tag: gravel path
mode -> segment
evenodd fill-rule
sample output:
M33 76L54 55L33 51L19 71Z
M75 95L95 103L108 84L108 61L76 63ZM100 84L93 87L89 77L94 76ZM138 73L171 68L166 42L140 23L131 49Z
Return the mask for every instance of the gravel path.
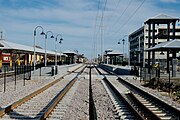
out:
M85 69L85 71L79 78L79 82L80 80L78 87L78 88L74 94L70 103L70 105L69 105L65 115L63 116L63 120L88 120L89 118L89 79L87 73L88 73L88 69Z
M113 105L108 94L105 89L103 85L102 84L101 79L102 81L102 77L96 77L95 73L95 69L92 69L92 75L94 72L94 75L92 77L92 87L93 97L95 104L97 116L97 119L102 120L114 120L115 118L113 111Z

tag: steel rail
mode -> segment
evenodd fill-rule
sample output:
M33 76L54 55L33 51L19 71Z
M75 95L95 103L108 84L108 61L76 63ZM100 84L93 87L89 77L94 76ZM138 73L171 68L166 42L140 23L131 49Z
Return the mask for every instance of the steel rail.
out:
M52 86L61 80L66 76L72 73L73 72L70 72L68 73L56 80L52 82L40 89L30 94L19 100L15 102L10 105L7 106L7 107L0 109L0 118L6 114L7 113L21 105L32 98L33 97L48 89L48 88ZM75 69L76 70L82 67L83 65Z
M118 91L108 80L105 76L104 74L104 79L103 80L107 83L105 84L109 84L108 85L118 97L120 99L126 104L129 109L135 116L138 120L144 120L144 119L141 114L137 111L129 101L120 93ZM95 67L98 72L98 73L103 74L97 69L99 68Z
M61 80L62 80L63 77L60 78L52 82L40 89L36 91L21 99L6 107L1 110L0 111L0 117L1 117L7 113L21 105L25 102L29 100L33 97L39 94L47 89Z
M81 73L77 74L77 76L66 85L64 89L57 94L53 99L52 101L54 102L50 102L48 106L49 106L44 113L40 118L40 120L45 120L53 110L55 107L59 102L66 94L78 79L78 76L83 72L86 67L87 66L83 67L83 69L79 72Z
M136 86L135 86L132 84L123 79L116 74L108 71L106 68L105 71L111 74L113 74L117 76L117 81L118 79L120 83L121 82L127 85L137 91L146 96L152 100L157 104L161 106L161 108L162 106L164 110L165 109L169 111L178 118L180 118L180 111L172 106L159 99L152 95L139 88ZM158 120L158 116L156 115L153 116L155 117L156 116ZM148 111L149 111L147 107L145 106ZM101 68L104 70L102 67ZM151 112L150 114L152 114ZM155 114L154 112L153 114Z
M165 109L169 111L175 115L179 118L180 118L180 111L177 109L173 107L161 100L152 95L151 95L143 90L139 88L136 86L135 86L128 82L119 77L118 79L120 83L121 82L122 82L127 85L134 89L140 93L146 96L155 102L155 103L159 105Z
M120 99L126 104L129 109L135 116L138 120L144 120L144 118L142 116L133 106L121 93L119 93L117 89L105 78L106 79L103 79L109 86L114 92L118 97Z

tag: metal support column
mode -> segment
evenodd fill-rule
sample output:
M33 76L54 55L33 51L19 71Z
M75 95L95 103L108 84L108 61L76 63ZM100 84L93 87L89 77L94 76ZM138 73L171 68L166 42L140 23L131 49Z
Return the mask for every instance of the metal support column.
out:
M170 23L168 23L167 26L167 41L169 41L170 37ZM169 50L167 50L167 73L171 72L169 70Z
M148 26L148 48L150 48L151 38L151 23L149 23ZM150 59L151 53L152 52L148 51L148 74L150 74Z
M153 23L152 28L152 47L156 46L155 45L155 23ZM152 51L152 66L155 62L155 53L156 52Z

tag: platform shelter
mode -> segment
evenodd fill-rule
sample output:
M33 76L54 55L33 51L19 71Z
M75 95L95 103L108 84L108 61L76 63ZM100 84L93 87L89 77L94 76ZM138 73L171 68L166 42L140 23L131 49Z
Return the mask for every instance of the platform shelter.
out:
M66 59L67 63L68 64L74 64L75 62L75 58L74 58L76 54L77 56L77 53L73 51L68 50L63 52L66 56L67 54L67 61Z
M15 43L2 39L0 39L0 69L2 68L3 62L3 53L10 53L9 60L9 66L11 70L13 63L13 62L17 61L17 64L20 65L21 63L20 59L23 55L24 61L23 59L24 65L30 64L31 66L34 61L33 62L34 52L34 47L29 46L25 45L23 45ZM39 61L44 62L45 49L36 48L36 60ZM47 50L47 55L55 56L55 52L53 51ZM60 56L60 53L57 53L57 56Z
M167 27L166 31L167 31L166 35L163 35L162 37L168 41L171 39L176 39L176 34L175 36L176 30L175 32L176 28L176 22L179 21L179 18L174 18L167 15L161 14L157 16L149 19L144 23L148 25L148 48L154 47L155 45L155 40L161 36L159 36L154 33L156 33L155 26L162 25L166 25ZM155 51L150 51L149 49L148 54L148 73L150 73L150 63L152 59L152 64L156 63L155 62ZM169 74L169 50L167 50L167 71ZM173 52L173 57L176 57L176 52ZM172 32L171 36L170 33L170 32Z
M119 63L122 63L123 61L123 54L121 52L115 51L109 51L111 52L106 52L105 56L106 56L108 62L109 60L109 64L114 64L115 65ZM117 60L118 59L120 60Z

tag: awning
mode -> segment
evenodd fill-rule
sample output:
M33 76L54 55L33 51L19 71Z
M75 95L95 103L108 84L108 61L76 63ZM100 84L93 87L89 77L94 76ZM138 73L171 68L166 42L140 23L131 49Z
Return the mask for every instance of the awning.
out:
M25 53L23 52L32 53L34 52L34 47L25 45L19 44L13 42L7 41L3 39L1 39L0 42L0 50L12 50L18 52L20 52ZM45 54L45 49L36 48L36 53L41 54ZM55 51L47 50L47 52L46 50L47 54L51 55L55 55L56 54ZM57 54L57 55L61 55L58 51Z
M176 51L180 51L180 39L174 39L176 40L172 40L165 42L161 42L163 43L158 44L153 47L145 49L145 51L165 51L169 50Z

